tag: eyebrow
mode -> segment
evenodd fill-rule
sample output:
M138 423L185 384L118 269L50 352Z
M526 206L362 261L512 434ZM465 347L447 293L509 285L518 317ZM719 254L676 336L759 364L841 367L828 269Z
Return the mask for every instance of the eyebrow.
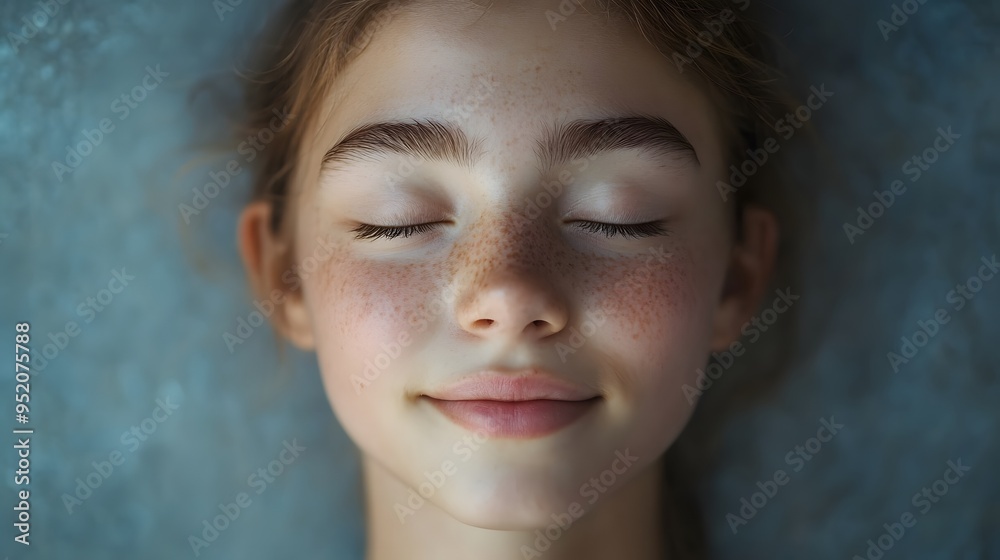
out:
M549 127L535 145L535 153L538 166L544 171L575 159L591 157L606 152L628 149L638 149L669 157L681 157L698 166L700 162L692 144L676 127L664 118L648 115L575 120ZM411 119L407 121L383 121L363 125L354 129L327 151L323 158L322 165L324 169L334 169L340 164L352 161L369 161L380 156L391 153L431 160L447 161L466 168L472 168L483 156L482 138L471 139L454 123L433 119Z

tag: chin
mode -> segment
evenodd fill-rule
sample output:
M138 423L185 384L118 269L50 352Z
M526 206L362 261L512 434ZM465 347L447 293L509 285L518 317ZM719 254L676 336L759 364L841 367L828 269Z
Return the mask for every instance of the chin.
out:
M539 481L526 482L521 480L511 480L504 484L491 484L484 486L482 479L468 483L468 489L457 483L447 492L443 492L435 501L440 509L461 523L484 529L510 531L532 531L544 528L556 519L567 515L572 503L576 502L578 506L574 511L587 505L585 500L580 500L577 489L560 488L553 480L546 483Z
M648 456L640 446L623 446L621 451L588 449L586 453L573 453L565 448L556 453L528 454L530 464L511 464L512 449L505 449L499 454L486 454L460 466L461 470L431 498L435 505L455 519L465 524L486 529L532 531L546 528L555 522L562 526L573 523L594 508L610 501L611 496L626 486L646 468L648 462L639 458Z

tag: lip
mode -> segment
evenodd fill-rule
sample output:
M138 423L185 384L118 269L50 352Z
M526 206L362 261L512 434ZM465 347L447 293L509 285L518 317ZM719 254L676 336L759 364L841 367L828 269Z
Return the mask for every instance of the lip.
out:
M523 439L540 437L557 431L575 422L595 406L603 398L592 390L560 379L538 369L505 374L489 371L471 375L451 384L427 392L420 395L454 423L469 430L480 432L490 437Z

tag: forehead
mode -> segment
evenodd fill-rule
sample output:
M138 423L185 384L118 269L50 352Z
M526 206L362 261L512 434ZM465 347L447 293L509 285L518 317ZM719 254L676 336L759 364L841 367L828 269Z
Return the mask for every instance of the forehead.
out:
M450 121L474 136L488 138L487 151L499 157L511 150L532 146L555 124L577 119L636 114L659 116L673 124L689 139L705 162L712 163L716 152L722 153L719 114L709 97L687 76L680 74L668 58L649 45L628 22L616 17L588 13L581 7L564 17L552 18L559 5L515 0L500 1L487 8L468 2L418 2L387 12L365 49L336 80L329 95L319 137L327 148L356 127L382 120L437 118Z

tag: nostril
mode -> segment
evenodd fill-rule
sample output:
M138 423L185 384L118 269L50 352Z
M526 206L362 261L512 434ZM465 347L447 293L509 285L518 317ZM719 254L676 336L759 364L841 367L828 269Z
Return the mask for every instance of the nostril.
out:
M480 319L473 322L473 326L481 329L491 327L495 320L487 319Z

